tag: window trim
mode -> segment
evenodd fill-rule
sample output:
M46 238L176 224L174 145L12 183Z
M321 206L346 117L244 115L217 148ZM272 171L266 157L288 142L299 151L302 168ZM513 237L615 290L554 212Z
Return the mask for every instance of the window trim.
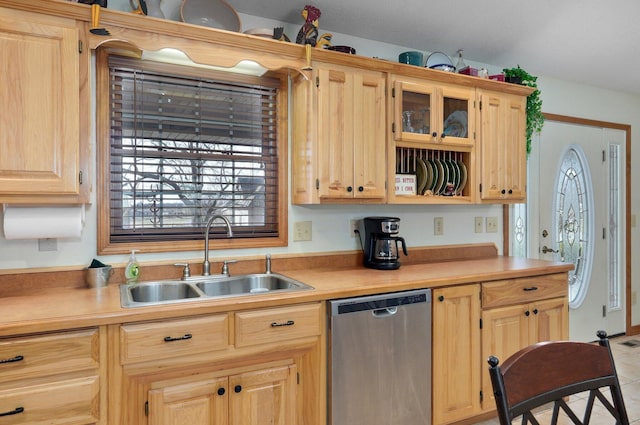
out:
M96 203L98 208L97 215L97 251L98 255L125 254L134 248L146 253L200 251L204 248L204 233L201 239L194 240L157 242L124 242L114 243L110 241L110 228L109 224L110 208L108 187L110 179L109 160L110 153L109 96L109 72L108 63L109 49L105 47L96 49ZM287 246L288 240L288 79L286 74L277 73L269 76L278 78L280 82L278 94L278 121L277 125L278 143L278 202L280 206L278 213L278 237L260 238L210 239L210 249L230 249ZM209 77L213 75L229 81L231 74L213 71L206 71ZM253 77L233 75L232 80L247 81ZM201 75L205 71L193 67L194 75ZM168 70L173 65L167 65Z

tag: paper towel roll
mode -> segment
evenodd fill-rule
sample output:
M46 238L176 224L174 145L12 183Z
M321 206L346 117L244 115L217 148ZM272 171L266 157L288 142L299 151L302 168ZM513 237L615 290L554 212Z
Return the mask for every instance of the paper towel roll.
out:
M73 238L80 238L84 223L85 213L84 205L64 207L21 207L5 205L4 210L4 232L5 238L9 240L16 239Z

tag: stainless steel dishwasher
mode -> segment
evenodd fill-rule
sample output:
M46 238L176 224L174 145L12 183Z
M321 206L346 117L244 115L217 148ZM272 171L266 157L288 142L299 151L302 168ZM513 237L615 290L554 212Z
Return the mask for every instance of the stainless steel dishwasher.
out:
M431 291L426 289L388 294L330 301L330 349L329 416L331 425L431 425Z

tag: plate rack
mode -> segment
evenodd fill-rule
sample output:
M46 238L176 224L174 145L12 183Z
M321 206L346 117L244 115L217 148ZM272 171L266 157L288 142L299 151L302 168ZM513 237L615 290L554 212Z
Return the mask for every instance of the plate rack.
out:
M425 202L430 198L436 198L452 200L456 198L470 198L470 153L466 152L429 149L400 147L396 147L395 170L396 175L416 175L416 195L398 195L398 197L408 197L423 198Z

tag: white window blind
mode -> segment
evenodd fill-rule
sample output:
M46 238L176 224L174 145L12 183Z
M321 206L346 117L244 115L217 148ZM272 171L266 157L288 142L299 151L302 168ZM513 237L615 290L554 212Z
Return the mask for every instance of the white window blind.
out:
M202 239L207 218L213 214L225 215L232 224L235 238L278 237L278 193L277 98L279 81L263 78L246 81L226 81L182 74L179 67L145 62L134 59L110 56L109 63L110 129L110 183L109 210L111 243ZM226 231L218 227L220 237L226 237Z

